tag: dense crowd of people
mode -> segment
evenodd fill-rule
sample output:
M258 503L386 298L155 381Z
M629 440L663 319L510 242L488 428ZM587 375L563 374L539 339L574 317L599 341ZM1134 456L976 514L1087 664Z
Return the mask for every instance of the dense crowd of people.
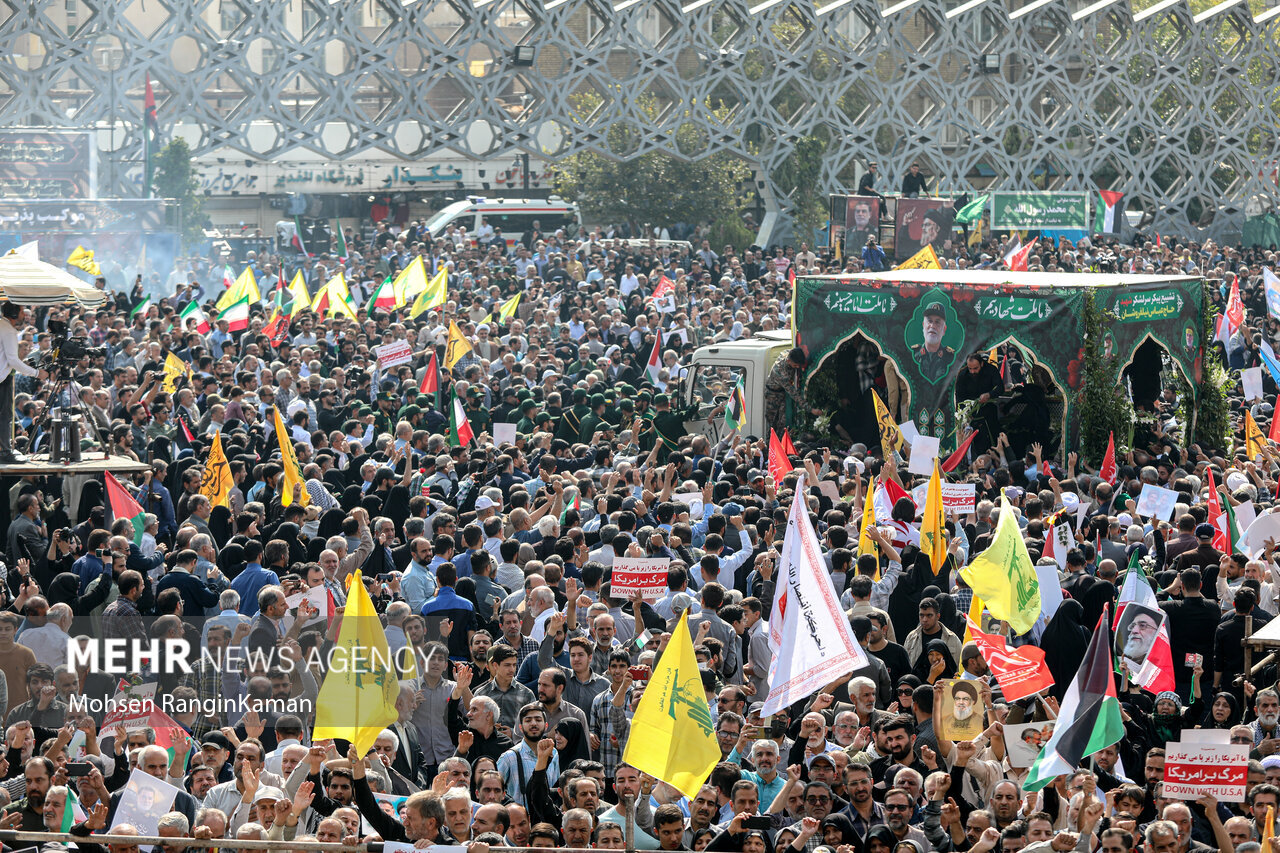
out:
M1250 853L1269 840L1268 811L1280 804L1280 703L1274 662L1246 672L1243 636L1278 613L1275 543L1256 557L1216 550L1206 512L1211 471L1225 501L1266 511L1277 491L1277 458L1247 460L1240 445L1180 444L1172 428L1123 450L1115 483L1099 477L1100 459L1006 460L1000 443L962 464L978 478L976 512L948 521L949 557L938 574L920 549L919 508L906 497L871 535L880 555L860 553L861 488L871 477L920 484L874 443L832 446L820 437L796 435L795 473L773 481L766 440L737 434L717 445L686 431L687 412L674 392L695 347L789 326L790 273L858 272L862 261L799 248L713 247L699 235L688 247L534 229L512 244L380 223L368 235L346 234L347 256L255 253L244 259L264 288L245 331L180 315L195 300L214 318L225 258L184 259L165 291L142 308L141 283L103 282L114 294L104 309L46 308L15 319L19 354L31 362L51 348L50 320L106 350L74 365L69 390L114 453L146 465L146 473L118 475L145 514L138 521L113 515L101 476L27 477L11 490L0 631L0 705L5 709L4 828L73 832L81 848L129 853L156 796L155 834L175 839L383 840L427 844L624 849L631 801L637 849L813 853L1046 850ZM1126 736L1038 792L1023 793L1028 766L1006 743L1010 727L1051 726L1101 615L1139 559L1167 617L1177 689L1153 695L1116 673ZM1055 684L1043 694L1008 702L963 622L973 598L958 570L992 544L1001 498L1010 504L1032 558L1044 562L1046 519L1084 507L1060 576L1064 600L1045 622L1009 643L1041 648ZM761 718L773 656L767 633L788 508L805 467L807 499L834 587L869 661L780 714ZM324 670L310 661L337 638L357 569L394 649L412 649L418 671L400 684L398 715L368 754L310 735ZM625 763L632 716L681 616L686 614L722 759L692 798ZM1239 286L1251 320L1268 317L1261 276L1273 253L1164 239L1156 242L1043 241L1031 257L1031 270L1188 273ZM448 267L448 303L410 320L406 311L298 312L284 333L265 334L274 286L300 271L313 294L342 269L356 305L420 254L429 274ZM121 681L68 656L68 641L188 639L191 674L149 665L132 680L151 683L181 729L106 724L102 706ZM1170 800L1161 790L1166 745L1194 729L1219 729L1250 750L1246 801ZM17 449L47 447L53 384L35 376L16 377ZM982 732L968 741L939 738L933 719L946 679L971 680ZM667 593L653 601L609 588L615 558L668 557ZM234 482L219 506L202 493L202 471L218 435ZM1172 523L1138 517L1134 500L1146 482L1178 492ZM1270 319L1230 343L1231 367L1252 366L1280 326ZM944 263L955 270L999 265L1001 244L956 241ZM399 340L412 345L411 363L380 372L372 348ZM451 322L467 337L472 351L436 377ZM302 478L291 481L272 424L283 420ZM456 394L476 440L459 444L448 403ZM674 284L675 311L657 311L652 293L663 276ZM668 344L656 380L644 368L658 328ZM165 374L170 354L191 367L190 376ZM140 775L174 786L169 795L150 794ZM1171 417L1176 387L1150 405ZM1272 406L1251 407L1265 432ZM493 440L501 424L514 425L514 440ZM498 309L523 293L509 321Z

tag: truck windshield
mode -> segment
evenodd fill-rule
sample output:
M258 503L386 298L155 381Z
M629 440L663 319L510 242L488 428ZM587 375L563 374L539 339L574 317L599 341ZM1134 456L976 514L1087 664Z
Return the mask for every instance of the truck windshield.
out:
M703 404L713 404L726 401L737 382L745 373L745 367L733 365L708 365L699 366L693 385L691 402Z

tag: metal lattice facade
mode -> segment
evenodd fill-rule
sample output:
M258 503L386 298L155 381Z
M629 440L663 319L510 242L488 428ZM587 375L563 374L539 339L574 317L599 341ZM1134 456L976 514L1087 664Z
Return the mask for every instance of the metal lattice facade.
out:
M673 0L645 0L620 12L597 0L572 0L548 12L532 0L498 0L477 10L461 0L320 0L119 0L112 2L0 0L0 120L9 125L94 128L106 161L103 194L136 195L144 75L152 75L162 130L186 136L198 153L229 150L266 161L305 148L337 161L375 151L411 160L442 151L477 159L507 158L524 151L549 161L585 149L623 157L655 150L690 158L727 151L753 164L783 208L791 188L771 186L769 176L804 135L828 139L822 192L851 188L869 159L894 183L913 159L936 178L939 191L1109 187L1154 214L1157 231L1226 235L1239 229L1249 196L1274 196L1280 78L1275 24L1252 21L1259 11L1242 4L1195 24L1192 8L1179 4L1137 24L1125 1L1075 23L1076 0L1058 0L1014 21L1008 15L1020 0L993 0L948 20L957 0L927 0L883 19L875 0L857 0L825 16L798 0L751 15L743 1L714 2L685 15ZM516 44L536 49L532 67L513 65ZM999 73L982 73L983 54L998 56Z

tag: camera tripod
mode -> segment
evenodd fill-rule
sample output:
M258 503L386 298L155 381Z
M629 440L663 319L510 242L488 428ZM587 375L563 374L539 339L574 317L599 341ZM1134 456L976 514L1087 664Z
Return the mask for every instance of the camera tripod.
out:
M109 440L77 395L72 392L72 382L69 367L56 361L46 366L53 381L53 388L48 404L42 413L33 420L29 432L32 437L38 430L44 428L55 410L79 415L82 421L91 425L102 450L104 461L111 457ZM66 463L80 461L79 430L72 424L59 429L57 419L53 419L55 428L48 432L50 461ZM71 404L67 406L54 406L62 393L67 393ZM29 439L28 454L34 455L33 441ZM64 442L68 447L62 448Z

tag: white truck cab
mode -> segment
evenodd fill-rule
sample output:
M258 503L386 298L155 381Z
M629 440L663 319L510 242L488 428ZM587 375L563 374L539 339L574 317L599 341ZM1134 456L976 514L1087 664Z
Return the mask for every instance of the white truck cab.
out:
M696 420L685 422L689 434L703 434L714 443L720 440L726 432L723 416L718 415L709 423L707 419L712 410L726 402L740 376L744 378L747 420L741 431L742 435L762 436L767 430L764 417L764 383L775 361L786 354L793 347L790 330L775 330L758 333L749 338L703 346L696 350L681 388L681 405L699 404Z

